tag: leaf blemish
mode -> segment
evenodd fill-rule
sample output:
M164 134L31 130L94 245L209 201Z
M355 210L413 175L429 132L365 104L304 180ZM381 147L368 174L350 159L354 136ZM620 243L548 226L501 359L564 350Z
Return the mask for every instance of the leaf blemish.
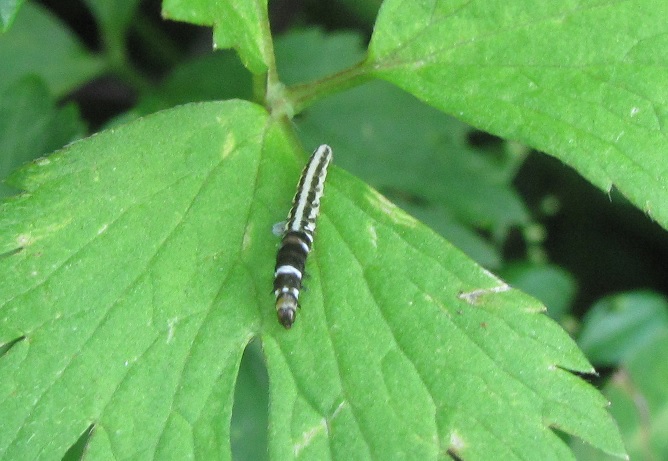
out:
M174 332L175 328L174 327L177 322L178 322L178 318L174 318L168 319L167 325L168 327L167 338L166 343L170 343L172 340L174 336Z
M301 451L308 446L318 433L327 432L327 423L324 417L319 424L308 430L303 433L300 441L294 445L293 452L295 457L298 457Z
M224 142L223 147L221 154L221 159L226 159L234 150L237 144L235 138L232 134L231 134L226 137L226 138Z
M329 419L330 422L337 416L346 405L346 401L344 400L341 401L341 402L334 411Z
M252 239L251 235L252 225L253 224L249 223L245 230L242 241L242 251L246 251L251 245Z
M23 248L30 245L33 241L30 235L28 234L21 234L17 236L17 241L16 239L17 245L18 247Z
M371 243L374 248L377 248L377 234L374 226L373 225L369 225L368 229Z
M477 304L480 298L488 294L496 294L504 292L509 290L510 286L504 282L499 285L491 288L479 289L468 292L459 293L458 297L464 300L468 303L473 305Z
M300 442L295 444L293 450L295 457L299 455L301 451L309 445L316 435L322 432L326 433L329 437L330 433L330 423L347 405L347 401L343 400L341 402L332 413L329 418L322 418L319 424L304 432Z
M451 450L456 453L459 452L465 448L466 444L460 434L459 435L456 431L452 431L450 435L449 447L448 452Z

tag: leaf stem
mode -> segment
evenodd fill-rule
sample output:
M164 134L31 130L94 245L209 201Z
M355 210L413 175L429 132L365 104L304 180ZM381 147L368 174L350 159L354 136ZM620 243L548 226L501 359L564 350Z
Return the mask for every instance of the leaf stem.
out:
M316 81L291 87L286 90L286 95L291 104L293 114L299 113L312 104L321 99L334 93L340 92L371 80L372 76L370 74L371 67L367 61L362 61L356 65L348 68L340 72Z

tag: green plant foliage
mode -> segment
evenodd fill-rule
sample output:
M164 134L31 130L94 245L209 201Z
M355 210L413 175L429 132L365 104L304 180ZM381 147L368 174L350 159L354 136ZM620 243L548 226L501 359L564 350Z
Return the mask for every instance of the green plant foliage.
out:
M9 86L0 96L0 166L0 178L4 179L9 172L26 162L57 149L76 138L83 136L85 129L79 117L77 109L71 104L58 109L43 82L34 76L28 76ZM0 182L0 198L18 191Z
M318 458L334 449L334 457L387 456L394 452L433 458L446 449L470 459L485 459L495 452L510 460L526 449L544 459L569 459L568 448L548 427L555 426L607 451L621 453L613 425L596 390L564 370L591 372L590 366L566 334L541 313L541 305L502 283L360 182L335 169L327 190L302 313L289 335L276 323L269 288L276 242L268 229L284 214L299 167L280 134L260 108L243 102L195 104L163 112L80 142L16 175L13 181L28 193L4 205L0 218L0 251L6 253L2 266L0 337L17 341L0 362L2 381L0 452L8 459L63 453L91 423L95 425L88 449L92 456L200 457L229 457L229 425L235 376L245 344L256 334L262 339L270 378L270 455ZM480 424L488 418L499 418L495 425Z
M507 266L503 272L503 278L513 286L539 299L547 308L547 312L552 318L560 322L570 310L576 290L576 283L572 275L560 267L551 265L539 265L524 263L515 263ZM591 356L587 355L590 360Z
M174 460L197 454L204 460L229 451L229 424L234 377L243 350L257 324L253 282L248 277L240 246L250 223L238 214L250 212L259 165L262 139L273 139L260 109L249 104L231 103L183 107L71 145L65 153L41 161L14 178L15 184L28 192L1 208L0 252L14 251L2 260L0 338L30 338L14 345L2 360L2 421L0 431L0 453L7 459L23 459L45 453L63 453L92 422L96 425L88 448L92 456L151 456L162 460L169 451ZM266 238L262 245L269 261L274 242ZM266 234L266 227L255 227L251 233ZM265 198L257 204L266 216ZM280 167L270 177L283 178ZM281 144L273 140L272 146L282 152ZM257 154L244 154L246 148Z
M317 104L297 120L299 132L305 145L316 145L323 132L338 147L336 164L359 176L488 268L498 267L500 263L499 251L482 238L474 229L483 229L502 241L511 226L525 226L529 218L523 204L510 184L523 155L506 146L483 149L470 147L467 139L472 132L470 127L422 103L410 95L386 83L375 81L333 96ZM349 33L324 37L322 32L312 30L289 33L276 41L278 73L289 83L301 83L299 72L302 68L311 79L322 77L323 69L332 73L359 62L362 55L359 36Z
M668 33L668 3L640 0L625 2L584 0L571 2L546 2L539 0L499 2L461 0L452 2L387 0L383 3L375 26L367 64L377 76L388 80L430 104L474 126L507 139L514 139L555 156L574 167L591 182L606 192L616 187L639 208L668 229L668 190L664 186L668 178L665 159L667 144L662 128L666 123L668 88L664 67Z
M668 334L668 301L660 295L650 292L633 292L612 296L596 303L586 314L578 340L579 345L593 363L603 365L616 365L634 355L648 343L653 342L656 337Z
M125 113L116 123L129 121L144 115L185 103L239 98L249 100L252 96L250 75L233 53L228 51L219 51L214 53L196 57L183 63L175 68L167 78L159 86L143 94L137 104L130 113Z
M27 166L12 175L9 183L23 192L0 203L0 459L214 459L269 457L273 459L355 459L574 460L566 435L613 457L626 457L619 433L600 392L575 374L595 371L572 339L546 314L542 303L501 281L443 238L389 202L374 186L454 240L461 239L476 258L500 265L502 244L510 228L528 225L531 217L511 184L525 151L507 140L474 149L467 140L473 130L451 116L557 155L607 191L614 184L664 224L662 170L657 165L663 100L653 66L634 93L627 65L651 54L662 26L624 3L568 4L455 2L384 2L367 55L356 36L307 31L285 37L274 49L264 0L165 0L163 16L213 26L215 47L234 47L248 72L226 54L185 63L152 91L129 65L124 46L136 1L109 3L87 0L107 46L94 57L63 26L35 7L25 5L26 17L52 30L55 61L36 45L37 26L19 17L12 31L0 38L0 65L14 70L4 88L23 88L25 75L36 72L57 97L105 68L138 85L140 103L104 131ZM327 183L297 323L289 332L277 323L271 287L278 239L271 234L272 225L285 218L307 149L331 142L335 158ZM628 12L631 19L648 19L647 28L628 26L626 16L610 22L623 39L598 55L606 65L590 66L610 31L604 29L582 44L586 27ZM229 100L171 106L189 101L236 97L257 101ZM49 96L44 111L69 116L67 108L56 111ZM382 77L412 94L369 79ZM13 50L23 36L28 57ZM628 146L642 137L642 155ZM420 104L414 95L450 115ZM647 10L644 0L633 0L634 7ZM492 236L490 243L475 232L481 230Z
M6 32L10 28L24 0L0 0L0 32Z
M136 12L139 0L116 0L112 1L100 0L84 0L85 4L90 8L91 12L95 17L99 26L103 29L102 35L106 38L115 37L115 41L120 42L125 34Z
M365 54L362 37L358 33L348 32L338 32L325 34L322 30L314 29L301 29L288 32L280 36L276 40L275 48L277 69L282 81L289 85L303 84L335 73L358 63L364 59Z
M611 400L610 410L619 425L629 457L633 460L659 460L668 458L668 441L665 435L668 431L668 391L665 384L668 380L668 361L666 361L666 352L668 348L668 330L664 329L634 348L634 353L626 357L620 369L616 371L602 392ZM590 460L609 461L612 457L576 442L572 444L579 460L586 461Z
M56 19L40 7L31 2L22 7L11 30L0 36L0 92L5 91L9 85L29 74L37 74L45 81L51 93L58 98L102 72L105 66L103 60L87 51L75 36Z
M213 26L214 34L213 38L214 46L219 49L228 48L234 48L238 53L245 66L254 73L266 72L272 63L273 57L270 33L267 20L266 0L230 0L220 1L198 0L163 0L163 15L167 18L189 22L196 24Z

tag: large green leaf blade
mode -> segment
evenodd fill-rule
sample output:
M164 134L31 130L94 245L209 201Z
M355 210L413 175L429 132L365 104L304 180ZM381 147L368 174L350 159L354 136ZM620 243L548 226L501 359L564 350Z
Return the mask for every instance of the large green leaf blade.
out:
M550 427L573 434L606 451L620 455L624 452L615 425L604 409L606 402L595 389L565 370L593 371L567 334L544 315L541 304L504 284L371 190L335 169L326 191L313 255L308 268L311 274L297 326L288 335L264 338L272 387L270 454L277 459L398 459L434 459L449 451L465 459L572 459L569 449Z
M17 174L13 181L27 192L6 202L0 211L0 314L0 454L5 460L60 456L93 425L88 451L96 458L229 459L233 386L243 350L253 336L262 338L270 377L270 454L276 458L334 458L443 457L446 451L471 460L500 456L506 459L570 459L570 450L550 428L573 434L605 451L617 454L624 452L600 394L567 370L589 372L593 370L568 335L544 315L542 305L501 282L362 183L334 167L327 185L299 318L289 332L276 322L270 290L277 241L270 233L271 224L285 216L300 169L285 138L259 106L236 101L190 105L159 113L81 141Z
M369 64L377 75L391 81L429 103L477 127L506 138L515 139L562 159L604 191L616 187L636 205L668 228L665 152L668 145L664 131L668 82L665 69L668 4L641 0L624 2L602 1L550 2L526 0L511 3L472 1L447 2L436 0L417 2L388 0L381 9L370 47Z
M243 349L259 325L253 301L254 286L244 263L249 251L274 249L271 239L254 239L255 233L266 234L266 229L246 227L257 209L252 206L262 143L271 136L263 109L245 102L183 106L73 144L63 153L45 159L14 177L14 184L28 192L3 205L0 214L0 252L5 253L0 264L0 344L19 339L0 360L1 392L0 457L10 460L62 455L91 424L95 426L89 449L99 455L164 459L165 453L178 460L194 455L203 459L229 457L229 426L235 377ZM244 237L261 244L243 248Z

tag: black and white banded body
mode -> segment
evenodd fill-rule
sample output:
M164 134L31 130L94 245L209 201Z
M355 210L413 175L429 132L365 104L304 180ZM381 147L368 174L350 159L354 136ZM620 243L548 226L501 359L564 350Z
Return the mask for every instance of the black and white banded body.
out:
M299 304L299 295L302 285L302 280L307 257L312 247L318 213L328 166L332 158L332 151L329 146L323 144L316 149L302 172L283 233L281 245L277 254L274 278L274 293L276 297L276 309L279 322L286 328L290 328L294 322Z

